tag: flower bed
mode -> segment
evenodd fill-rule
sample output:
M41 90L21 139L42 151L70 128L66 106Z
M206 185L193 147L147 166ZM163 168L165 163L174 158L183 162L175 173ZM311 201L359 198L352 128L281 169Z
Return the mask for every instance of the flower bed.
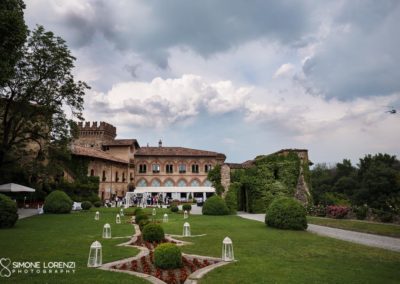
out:
M189 275L198 270L207 266L218 263L220 262L218 261L185 256L182 257L183 267L178 269L173 269L165 270L157 268L154 264L154 253L151 249L149 254L140 258L141 259L134 260L113 266L111 268L119 270L133 271L146 274L151 275L169 284L175 283L176 284L182 284L186 280Z

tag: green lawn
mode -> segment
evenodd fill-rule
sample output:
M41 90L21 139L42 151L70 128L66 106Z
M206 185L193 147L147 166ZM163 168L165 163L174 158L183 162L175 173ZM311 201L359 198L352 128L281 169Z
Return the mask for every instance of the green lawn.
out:
M397 253L318 236L307 232L284 231L268 228L263 223L244 219L234 216L209 217L205 216L190 216L189 220L183 220L182 214L169 214L169 223L163 225L166 233L181 234L184 221L190 221L192 234L207 234L206 236L193 238L182 238L191 241L195 244L182 247L183 252L220 257L223 237L228 236L233 240L235 256L239 261L217 269L208 274L200 283L373 283L399 283L400 275L400 253ZM111 224L114 236L124 236L134 232L130 224L115 225L115 209L103 209L100 222L93 221L94 211L62 215L42 215L20 220L14 229L0 230L0 257L9 257L13 260L41 261L76 261L77 266L75 275L14 275L8 279L1 279L2 283L8 282L21 283L145 283L131 275L85 268L91 241L98 240L103 244L103 259L107 262L135 255L136 251L131 248L114 246L126 239L101 240L101 229L106 220ZM160 220L164 212L157 210Z
M361 232L381 235L393 237L400 238L400 227L399 225L380 223L375 223L364 221L356 220L338 219L315 217L308 216L307 219L309 223L319 225L349 230Z

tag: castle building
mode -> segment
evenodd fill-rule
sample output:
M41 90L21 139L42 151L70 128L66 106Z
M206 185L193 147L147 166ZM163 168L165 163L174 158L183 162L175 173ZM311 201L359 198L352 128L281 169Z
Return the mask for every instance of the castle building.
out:
M190 194L192 198L200 198L204 200L215 191L207 177L208 172L218 164L223 164L226 158L224 154L208 151L178 147L164 147L160 139L158 147L141 147L136 139L116 139L116 128L110 124L103 122L83 123L78 123L79 137L74 142L71 148L72 155L89 158L88 172L90 176L98 176L100 180L99 191L99 197L104 200L125 196L128 191L156 195L161 193L166 197L179 200L186 200Z

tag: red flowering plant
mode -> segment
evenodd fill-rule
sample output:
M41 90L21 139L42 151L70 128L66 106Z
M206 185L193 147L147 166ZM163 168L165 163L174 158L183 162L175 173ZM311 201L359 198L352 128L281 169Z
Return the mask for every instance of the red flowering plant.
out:
M328 217L337 219L341 219L345 217L348 213L350 210L350 208L345 206L329 205L331 206L327 206L326 211Z

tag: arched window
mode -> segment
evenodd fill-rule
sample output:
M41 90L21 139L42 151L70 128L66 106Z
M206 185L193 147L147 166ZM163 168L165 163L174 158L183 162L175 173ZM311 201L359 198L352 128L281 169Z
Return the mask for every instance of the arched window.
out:
M167 164L166 167L166 173L173 173L173 164Z
M125 182L126 178L125 180L125 172L123 172L122 175L122 182Z
M140 164L139 167L139 173L146 173L147 169L147 168L146 164Z
M179 173L186 173L186 165L184 164L179 164Z
M199 166L197 164L193 164L192 167L192 173L199 173Z
M164 184L165 187L173 187L174 185L173 181L171 180L167 180Z
M160 181L156 179L155 179L151 182L151 186L154 187L160 187L161 185Z
M182 179L178 181L178 187L186 187L187 185L186 181Z
M138 181L137 186L140 187L147 187L147 183L146 180L142 179Z
M212 165L210 164L206 164L204 167L204 172L208 173L212 168Z
M159 173L160 171L160 165L158 164L153 164L152 167L152 172L155 173Z
M115 174L115 181L118 182L119 180L118 171L116 171Z
M201 185L200 184L198 180L194 180L191 182L191 186L193 187L197 187Z
M212 187L212 183L208 180L207 180L204 182L204 186L210 187L211 185Z
M94 169L91 169L90 174L90 176L94 176Z
M106 181L106 174L104 169L102 175L102 180L103 182Z

